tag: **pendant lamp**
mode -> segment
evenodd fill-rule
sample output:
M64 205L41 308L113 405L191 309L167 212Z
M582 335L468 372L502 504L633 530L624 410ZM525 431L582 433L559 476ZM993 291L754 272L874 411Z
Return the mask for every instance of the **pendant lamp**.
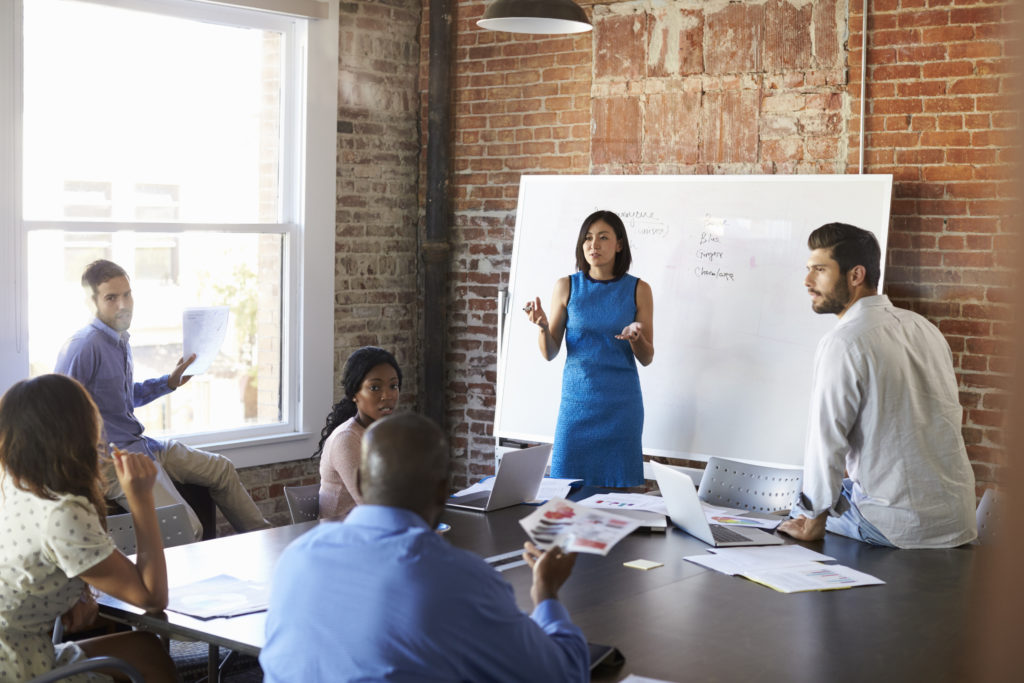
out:
M592 30L592 26L582 8L571 0L495 0L486 10L482 19L476 23L482 28L497 31L537 34L557 34L580 33Z

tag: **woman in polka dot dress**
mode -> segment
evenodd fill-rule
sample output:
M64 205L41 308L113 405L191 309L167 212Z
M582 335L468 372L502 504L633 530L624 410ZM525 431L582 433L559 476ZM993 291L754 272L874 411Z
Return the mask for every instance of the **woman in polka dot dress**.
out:
M152 494L157 469L144 455L115 451L109 454L133 512L139 552L135 564L118 551L105 531L105 505L99 472L101 417L85 389L76 380L60 375L45 375L14 384L0 400L0 682L23 681L85 657L111 655L130 662L150 681L176 681L173 663L153 634L131 632L54 645L50 633L56 617L60 616L68 633L90 625L98 612L90 587L148 610L162 611L168 602L166 569ZM107 675L82 674L67 681L110 681Z

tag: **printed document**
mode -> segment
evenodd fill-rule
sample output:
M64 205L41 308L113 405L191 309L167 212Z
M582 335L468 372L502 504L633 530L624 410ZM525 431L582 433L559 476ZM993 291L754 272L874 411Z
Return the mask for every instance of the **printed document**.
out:
M264 611L269 607L270 587L268 583L244 580L228 575L220 575L182 586L174 587L170 592L170 603L166 609L201 619L235 616Z
M604 555L617 543L640 525L638 521L599 510L585 507L576 503L558 498L553 498L526 517L520 520L520 524L534 543L543 550L557 545L567 552L583 552Z
M660 496L632 493L618 493L612 492L593 495L579 502L583 506L601 509L618 510L641 510L660 513L666 515L667 511L664 499Z
M784 593L841 589L862 586L884 584L883 580L842 565L822 563L835 559L794 543L781 546L738 548L720 548L711 550L708 554L684 557L688 561L726 574L742 576Z
M544 501L554 498L565 498L570 492L573 484L582 480L577 479L544 477L541 481L535 501ZM464 489L452 494L453 498L480 492L493 490L494 476L489 476ZM526 501L528 504L533 501Z
M196 358L186 371L187 376L196 375L206 372L218 353L227 333L229 309L226 305L216 307L206 307L186 308L183 313L183 358L187 358L195 352Z

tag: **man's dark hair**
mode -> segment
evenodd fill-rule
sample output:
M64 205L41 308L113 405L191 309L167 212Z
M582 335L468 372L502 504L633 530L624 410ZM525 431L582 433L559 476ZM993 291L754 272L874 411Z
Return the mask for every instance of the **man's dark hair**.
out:
M118 265L108 260L100 259L89 264L85 269L82 275L81 284L83 288L90 288L94 297L98 292L98 287L105 282L118 277L128 277L126 271Z
M876 289L880 278L881 249L875 235L869 231L848 224L835 222L820 226L808 236L808 246L809 250L830 249L832 258L839 264L840 274L845 275L852 268L860 264L866 269L865 284L869 289Z

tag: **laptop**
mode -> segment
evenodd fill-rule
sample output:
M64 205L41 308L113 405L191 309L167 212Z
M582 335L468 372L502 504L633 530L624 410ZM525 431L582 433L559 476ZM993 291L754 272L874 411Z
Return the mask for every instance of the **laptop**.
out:
M495 476L491 490L449 498L446 503L448 507L487 512L515 505L535 499L546 469L552 446L549 443L524 449L505 452Z
M784 543L783 539L759 529L712 524L707 521L703 508L692 479L685 473L659 463L651 462L653 469L670 517L673 523L684 531L712 546L721 547L770 545L780 545Z

